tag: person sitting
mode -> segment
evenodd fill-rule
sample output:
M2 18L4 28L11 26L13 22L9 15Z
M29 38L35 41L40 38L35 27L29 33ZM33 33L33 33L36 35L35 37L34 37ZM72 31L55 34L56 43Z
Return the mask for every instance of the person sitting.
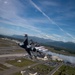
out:
M29 56L32 60L32 56L30 50L31 52L31 45L28 44L28 35L26 33L25 35L24 38L25 36L24 41L22 45L19 44L19 46L25 49L29 55Z
M38 50L35 48L36 44L36 43L33 42L33 40L30 40L29 44L28 41L28 36L29 35L25 34L23 44L21 44L23 45L19 44L20 47L24 48L29 55L29 56L32 60L32 53L36 59L37 55L38 52L40 54L39 50Z

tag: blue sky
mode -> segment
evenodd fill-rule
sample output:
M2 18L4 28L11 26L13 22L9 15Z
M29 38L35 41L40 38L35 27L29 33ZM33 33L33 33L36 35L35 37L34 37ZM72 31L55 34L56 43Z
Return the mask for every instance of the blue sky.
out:
M75 1L73 0L0 0L0 34L11 35L16 34L20 35L24 35L26 33L31 36L35 36L47 39L52 39L52 40L68 42L68 41L75 42Z

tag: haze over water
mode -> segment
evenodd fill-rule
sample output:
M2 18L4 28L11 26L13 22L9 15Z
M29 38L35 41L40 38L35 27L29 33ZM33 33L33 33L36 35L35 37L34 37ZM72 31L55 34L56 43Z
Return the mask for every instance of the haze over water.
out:
M69 62L75 64L75 56L69 56L56 53L55 53L48 51L47 54L60 57L61 58L66 62L68 61Z

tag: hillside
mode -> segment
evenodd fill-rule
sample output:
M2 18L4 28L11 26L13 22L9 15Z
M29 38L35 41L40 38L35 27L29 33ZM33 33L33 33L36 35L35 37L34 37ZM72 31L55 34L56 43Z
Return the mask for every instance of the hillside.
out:
M29 36L29 39L31 39L39 43L41 43L45 45L57 47L65 49L68 49L70 52L72 49L72 52L75 52L75 43L71 42L68 42L56 41L49 39L40 38L33 36ZM20 35L13 35L13 37L21 39L25 38L24 37Z
M72 52L75 52L75 43L71 42L66 42L58 41L55 41L51 42L46 42L47 45L49 45L62 48L67 49L70 51L72 50Z
M75 43L71 42L68 42L56 41L50 39L46 39L33 36L29 36L29 40L32 39L34 41L44 45L56 48L56 50L57 50L63 49L68 51L75 52ZM13 39L13 38L18 40L23 41L24 37L24 36L19 35L7 36L0 35L0 37L7 37ZM60 49L58 49L58 48L59 48Z

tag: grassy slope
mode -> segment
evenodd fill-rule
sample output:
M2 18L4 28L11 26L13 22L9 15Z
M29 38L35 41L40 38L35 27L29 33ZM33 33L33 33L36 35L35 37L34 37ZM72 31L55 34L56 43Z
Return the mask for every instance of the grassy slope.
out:
M18 59L6 61L6 62L15 66L22 67L34 64L36 62L30 61L32 60L25 59L21 58L23 59ZM16 61L21 60L21 62L18 62Z
M5 69L10 69L8 67L0 63L0 71L3 71Z
M68 66L63 65L54 75L75 75L75 68Z
M37 72L42 75L46 75L54 68L52 67L41 64L35 66L29 69L32 71Z

